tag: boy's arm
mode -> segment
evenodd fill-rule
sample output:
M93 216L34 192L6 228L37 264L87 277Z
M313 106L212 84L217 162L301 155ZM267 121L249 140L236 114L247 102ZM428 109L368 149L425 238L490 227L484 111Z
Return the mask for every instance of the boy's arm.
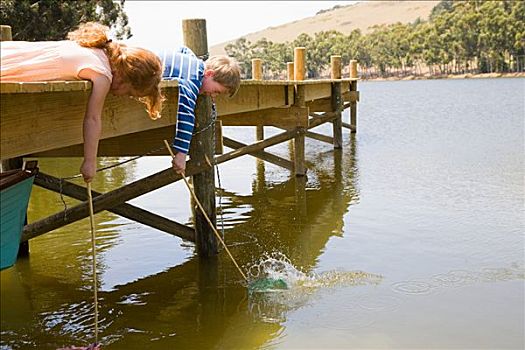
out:
M175 137L173 142L173 146L177 152L175 158L172 162L175 171L179 173L183 172L185 170L186 156L189 150L194 128L195 118L194 114L198 90L196 94L193 89L190 81L179 79L179 98L177 118L177 124Z

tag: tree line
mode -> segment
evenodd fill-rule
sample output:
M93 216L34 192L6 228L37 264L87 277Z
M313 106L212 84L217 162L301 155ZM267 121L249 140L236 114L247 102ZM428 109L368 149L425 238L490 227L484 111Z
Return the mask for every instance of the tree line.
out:
M226 46L225 50L227 54L236 58L242 65L244 78L251 78L251 59L262 58L265 77L271 79L286 78L286 62L293 62L293 47L306 47L306 68L309 78L323 77L329 74L330 55L342 55L343 66L347 66L351 59L358 59L363 77L380 77L418 75L428 75L506 72L525 72L525 1L485 1L479 0L457 1L444 0L440 2L431 12L428 20L418 19L412 23L404 24L399 23L372 27L370 32L364 35L358 28L347 35L334 30L318 32L311 36L302 32L293 42L275 43L264 38L253 43L244 38Z

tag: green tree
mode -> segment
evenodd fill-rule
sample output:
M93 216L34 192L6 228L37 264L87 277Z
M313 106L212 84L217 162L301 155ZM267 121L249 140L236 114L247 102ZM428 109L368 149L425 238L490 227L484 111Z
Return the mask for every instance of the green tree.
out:
M80 23L94 21L104 24L113 29L117 39L128 38L132 36L128 23L128 18L123 9L125 0L121 0L117 2L110 0L92 0L74 1L52 0L1 0L0 5L0 23L12 26L13 40L33 41L54 40L64 40L68 32L76 28Z

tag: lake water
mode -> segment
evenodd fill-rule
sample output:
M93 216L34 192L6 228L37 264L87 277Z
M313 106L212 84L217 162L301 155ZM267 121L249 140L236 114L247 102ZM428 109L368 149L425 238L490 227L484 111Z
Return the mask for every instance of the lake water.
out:
M247 156L219 165L220 189L217 200L221 202L225 240L244 271L279 262L290 289L281 292L249 293L224 250L217 259L201 260L196 256L193 244L107 212L97 214L97 253L99 280L99 337L104 349L365 349L449 348L524 349L524 337L525 125L525 79L479 79L359 83L362 98L358 106L358 135L344 131L344 150L335 152L330 145L307 139L308 178L302 180L279 168ZM89 220L85 219L31 241L31 257L19 260L14 267L1 272L1 349L53 349L68 345L88 345L94 339ZM134 200L133 204L183 223L191 224L190 196L181 181ZM92 188L104 192L171 166L169 157L149 157L98 174ZM64 209L60 195L35 187L29 209L29 221ZM40 160L41 171L61 177L77 174L81 159L51 160ZM255 128L227 128L225 134L247 143L255 138ZM267 150L288 157L290 146L285 143ZM100 161L99 167L119 161L108 157ZM319 131L330 134L329 126L320 126ZM268 127L267 135L278 132ZM67 206L78 202L66 199Z

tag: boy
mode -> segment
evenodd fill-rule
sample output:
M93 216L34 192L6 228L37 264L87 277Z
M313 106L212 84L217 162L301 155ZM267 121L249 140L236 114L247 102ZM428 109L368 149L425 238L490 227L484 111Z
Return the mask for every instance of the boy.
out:
M176 130L173 146L176 152L172 163L174 170L178 173L184 172L186 165L186 156L189 150L191 140L194 127L195 117L194 112L198 94L210 95L213 101L218 94L229 93L232 97L237 91L240 84L240 68L235 60L227 56L212 56L205 62L200 59L187 47L181 47L172 51L165 50L158 55L162 62L164 68L163 73L163 79L176 79L179 83L179 99Z

